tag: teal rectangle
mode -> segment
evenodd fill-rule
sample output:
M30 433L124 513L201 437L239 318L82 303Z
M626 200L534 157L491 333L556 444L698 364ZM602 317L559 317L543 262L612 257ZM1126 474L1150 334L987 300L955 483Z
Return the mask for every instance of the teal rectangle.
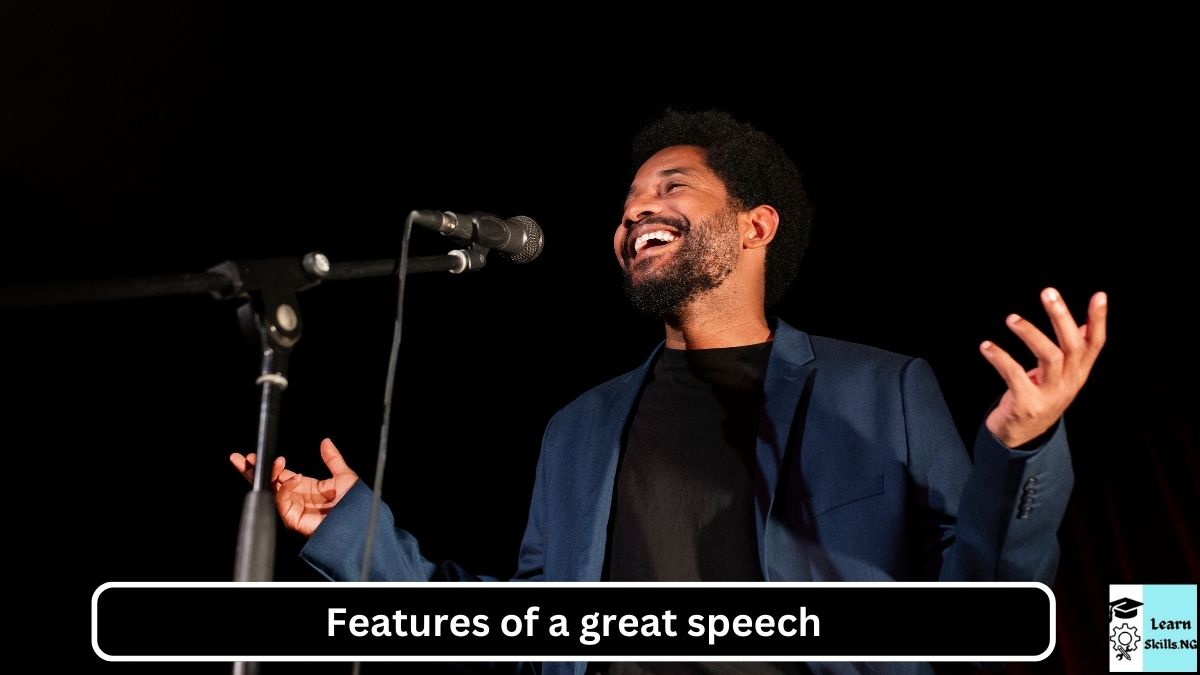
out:
M1145 633L1144 639L1143 672L1197 672L1197 650L1193 648L1182 648L1181 641L1197 639L1197 585L1143 585L1144 618L1142 622ZM1157 624L1167 621L1189 621L1191 626L1187 629L1152 629L1152 620ZM1150 640L1173 641L1181 647L1176 649L1149 648Z

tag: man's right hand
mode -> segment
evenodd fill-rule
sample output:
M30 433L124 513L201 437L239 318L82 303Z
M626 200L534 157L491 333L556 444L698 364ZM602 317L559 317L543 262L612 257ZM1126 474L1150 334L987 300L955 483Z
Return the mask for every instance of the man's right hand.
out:
M325 438L320 445L321 456L332 476L324 480L306 477L285 468L286 460L282 455L276 459L271 472L271 484L276 494L277 509L285 526L305 536L311 535L325 518L328 513L357 481L359 477L346 464L337 448L330 439ZM255 452L248 455L233 453L229 458L234 467L252 482L256 457Z

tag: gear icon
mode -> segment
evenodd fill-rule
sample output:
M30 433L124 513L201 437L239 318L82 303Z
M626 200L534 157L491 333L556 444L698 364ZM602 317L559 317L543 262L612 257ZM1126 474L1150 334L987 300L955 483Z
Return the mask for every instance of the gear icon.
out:
M1124 623L1114 629L1110 639L1119 659L1131 659L1129 652L1136 650L1141 638L1136 627L1131 626L1127 623Z

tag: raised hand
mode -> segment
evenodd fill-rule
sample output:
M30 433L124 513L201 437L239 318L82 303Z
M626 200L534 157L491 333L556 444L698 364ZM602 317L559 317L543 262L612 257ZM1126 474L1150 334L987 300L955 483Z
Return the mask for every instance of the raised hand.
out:
M275 492L278 511L285 526L307 537L314 532L330 511L358 479L357 474L350 469L331 440L327 438L320 444L320 454L332 477L323 480L307 477L286 468L286 460L282 455L276 459L271 471L271 485ZM252 482L256 457L255 453L244 455L235 452L229 458L235 469Z
M1057 339L1057 344L1030 322L1015 314L1009 315L1006 322L1009 327L1037 357L1037 366L1027 372L1011 355L989 340L979 345L983 355L1009 386L999 404L988 416L986 424L990 432L1000 441L1013 449L1036 438L1054 425L1084 385L1106 339L1107 295L1102 292L1095 293L1089 302L1086 325L1076 324L1060 294L1054 288L1046 288L1041 295L1041 300L1051 320Z

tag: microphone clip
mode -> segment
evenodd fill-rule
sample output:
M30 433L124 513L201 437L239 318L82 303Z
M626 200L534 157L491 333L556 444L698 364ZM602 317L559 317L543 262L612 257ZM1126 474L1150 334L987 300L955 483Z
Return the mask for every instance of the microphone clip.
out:
M482 269L486 265L487 255L491 249L483 246L473 241L466 249L453 249L446 254L459 260L461 264L456 268L450 269L449 272L455 274Z

